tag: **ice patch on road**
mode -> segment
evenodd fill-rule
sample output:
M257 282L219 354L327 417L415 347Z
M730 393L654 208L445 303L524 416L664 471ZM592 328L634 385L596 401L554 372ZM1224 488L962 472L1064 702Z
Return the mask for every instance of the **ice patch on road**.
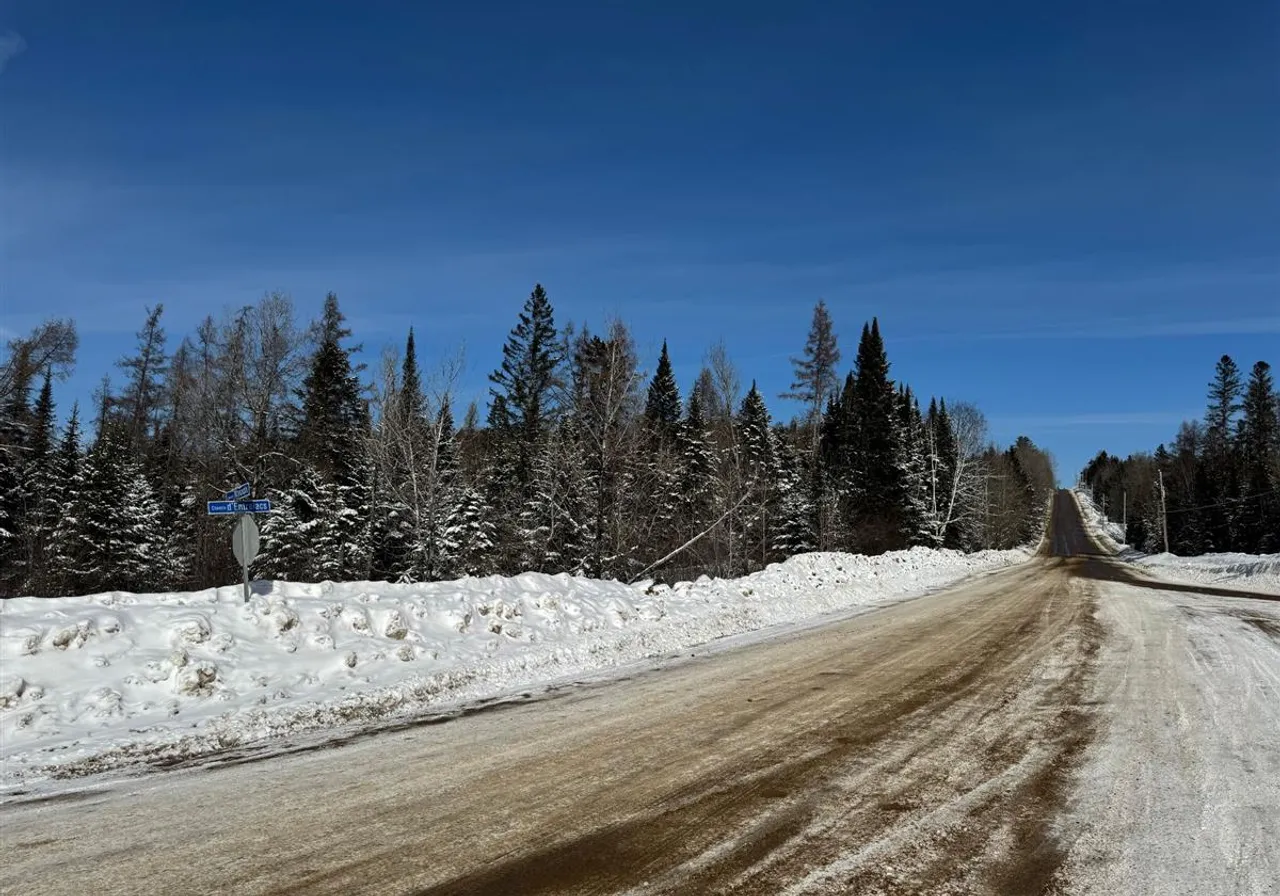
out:
M266 590L244 605L239 586L166 594L108 593L81 597L9 599L0 603L0 784L10 787L47 777L86 774L144 761L161 762L266 742L287 734L424 714L461 702L487 700L647 658L667 656L707 642L925 593L974 574L1025 561L1028 550L968 554L919 548L875 557L837 553L804 554L741 579L685 582L672 586L536 574L411 585L379 583L259 583Z

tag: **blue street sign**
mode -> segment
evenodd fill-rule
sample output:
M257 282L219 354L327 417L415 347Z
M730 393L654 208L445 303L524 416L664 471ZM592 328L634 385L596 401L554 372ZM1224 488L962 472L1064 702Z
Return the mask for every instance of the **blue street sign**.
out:
M271 511L272 507L270 500L264 499L254 499L246 501L207 501L207 514L212 515L233 515L249 513L266 513Z
M228 501L241 501L249 497L251 489L250 483L243 483L224 494L224 499Z

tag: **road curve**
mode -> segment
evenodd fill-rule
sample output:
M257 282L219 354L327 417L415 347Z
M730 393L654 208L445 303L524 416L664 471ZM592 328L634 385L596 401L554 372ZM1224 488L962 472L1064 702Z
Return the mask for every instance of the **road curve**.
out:
M256 763L154 775L58 800L4 806L0 893L377 893L381 894L1042 893L1059 888L1067 844L1057 825L1072 775L1096 727L1088 695L1101 639L1091 582L1108 562L1083 529L1074 501L1065 491L1056 496L1040 557L951 590L841 622L532 703L372 737L345 746Z

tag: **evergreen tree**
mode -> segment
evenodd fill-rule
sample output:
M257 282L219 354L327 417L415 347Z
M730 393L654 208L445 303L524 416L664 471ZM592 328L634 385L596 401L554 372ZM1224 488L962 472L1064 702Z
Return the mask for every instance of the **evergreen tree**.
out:
M356 349L342 344L350 335L335 294L327 295L318 331L318 344L302 387L302 418L297 437L298 453L304 466L294 481L289 502L312 535L309 552L316 560L310 568L292 562L285 565L300 578L317 577L334 580L365 578L371 573L374 475L365 450L370 420L358 376L359 368L352 364L351 355ZM298 492L306 487L316 489L304 499ZM309 519L307 508L315 509Z
M302 387L302 419L297 436L299 455L319 471L345 485L357 479L364 458L360 448L368 423L368 409L362 397L357 368L352 365L351 354L357 349L341 344L352 334L345 326L345 318L339 308L337 296L331 292L326 298L318 331L318 344Z
M23 562L23 534L26 522L27 491L23 479L31 419L30 399L31 372L20 368L5 378L13 381L8 401L0 409L0 593L13 594L25 578Z
M1234 541L1239 489L1239 469L1233 443L1234 421L1239 412L1242 389L1239 369L1229 356L1223 355L1216 365L1214 381L1210 382L1205 420L1203 454L1200 464L1202 471L1197 480L1197 496L1202 526L1208 550L1229 551Z
M59 500L62 486L55 435L55 408L53 400L51 371L46 370L41 390L34 408L22 478L22 487L25 515L20 557L14 557L21 562L11 570L15 580L21 577L24 581L24 592L34 594L48 562L48 552L60 511Z
M955 521L954 505L958 497L956 493L957 484L956 479L959 466L959 450L955 434L945 400L938 403L936 418L931 411L931 429L934 434L936 457L934 465L934 475L938 497L936 510L942 546L958 550L962 545L963 535L961 528Z
M165 346L166 334L160 323L164 305L160 304L148 309L144 325L137 335L137 353L118 362L126 374L125 385L121 395L112 402L114 410L123 428L123 435L128 445L136 451L143 448L158 423L157 416L165 400L166 375L169 369Z
M777 462L777 449L768 410L754 380L740 408L738 423L741 443L749 477L765 486L770 486L778 471Z
M679 431L679 463L676 490L678 498L677 511L673 514L678 521L680 537L679 544L700 533L711 522L716 501L715 484L715 459L710 443L710 436L703 408L703 401L698 391L692 390L687 403L686 414Z
M1245 495L1240 508L1240 535L1237 549L1248 552L1268 553L1280 550L1280 478L1280 404L1277 397L1270 365L1264 361L1259 361L1253 366L1244 396L1237 440Z
M81 479L81 452L78 403L73 408L55 456L55 486L50 499L57 509L58 517L54 524L47 553L47 560L42 569L32 571L33 582L29 590L34 594L52 596L75 593L70 572L74 565L71 516L77 504L78 485Z
M445 528L450 576L479 576L494 570L492 553L496 546L490 508L479 490L467 486L461 491L456 505L450 515Z
M772 549L776 555L785 558L817 550L814 528L815 509L806 488L800 487L789 490L781 502L779 523L776 529Z
M405 421L426 421L426 401L422 386L421 375L417 359L414 329L410 327L406 342L401 371L398 412Z
M645 413L645 417L652 431L664 439L673 436L681 418L681 402L678 388L672 369L666 340L664 340L655 374L649 386Z
M937 518L930 508L930 482L928 454L923 419L917 402L909 387L904 387L899 393L899 463L903 480L904 502L901 534L909 547L938 545Z
M539 458L530 494L519 512L520 529L518 542L522 549L516 571L529 570L551 573L566 572L574 574L589 572L592 535L594 476L588 465L576 425L570 417L557 424L545 452Z
M172 567L168 554L170 545L155 495L139 463L131 458L125 426L108 423L87 455L74 482L72 500L55 533L60 559L67 562L67 583L71 593L91 593L110 590L145 591L166 588Z
M778 523L778 504L781 496L777 482L780 472L778 449L769 414L755 381L744 398L737 420L738 440L742 448L746 486L752 493L740 514L743 521L742 546L748 567L762 568L769 560L773 538L769 528Z
M493 403L490 414L490 426L513 439L517 447L514 472L517 483L523 487L532 481L534 462L555 417L554 391L559 382L558 371L564 356L564 349L556 331L552 307L542 285L536 284L503 348L503 359L500 367L491 374Z
M837 368L840 360L840 353L830 316L824 301L820 299L815 306L810 329L802 357L791 358L795 376L790 391L780 397L801 401L808 407L807 418L814 431L814 448L817 444L817 420L830 397L834 395L838 386Z
M866 553L876 554L906 546L902 534L906 502L904 474L900 461L901 452L897 414L897 399L893 384L888 375L889 365L877 321L873 319L871 325L864 327L857 354L852 412L853 430L851 465L855 477L853 490L854 502L850 519L855 549Z

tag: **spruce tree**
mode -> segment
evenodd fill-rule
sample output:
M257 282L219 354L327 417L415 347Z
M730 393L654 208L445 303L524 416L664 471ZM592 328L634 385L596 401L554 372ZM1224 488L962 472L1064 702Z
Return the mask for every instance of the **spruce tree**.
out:
M1244 494L1240 509L1240 536L1237 549L1249 552L1268 553L1280 550L1280 477L1280 423L1277 416L1280 410L1270 366L1266 361L1258 361L1252 368L1243 399L1237 439Z
M399 412L404 420L417 422L426 420L426 402L423 390L419 365L417 359L414 329L410 327L406 341L399 387Z
M45 578L50 545L59 515L59 501L62 484L55 435L55 408L52 395L52 371L46 370L42 387L33 411L26 460L23 468L22 483L26 509L20 558L21 564L12 570L16 580L20 575L24 581L24 592L33 594Z
M852 432L851 466L854 478L852 493L853 500L848 513L855 551L876 554L906 546L902 534L906 501L904 473L900 463L901 449L897 416L897 399L893 384L889 377L889 364L877 322L874 318L870 326L864 326L855 364L854 400L851 408Z
M449 577L460 576L478 576L493 571L493 552L496 547L494 528L491 518L492 510L478 489L466 486L459 494L457 503L451 512L445 528Z
M737 422L738 440L741 447L747 486L751 493L740 514L743 521L742 546L748 567L762 568L769 560L773 537L770 529L778 523L778 505L781 494L778 487L780 468L777 445L770 418L761 393L754 380L740 408Z
M685 417L681 424L678 440L680 453L676 485L678 510L675 515L678 523L681 544L701 532L711 521L716 501L715 484L715 461L700 393L695 388L689 395Z
M1207 548L1214 551L1229 551L1233 546L1238 508L1236 504L1239 494L1239 467L1233 444L1234 422L1239 412L1242 387L1239 369L1229 355L1223 355L1216 364L1214 380L1209 384L1208 405L1206 409L1203 452L1201 459L1202 474L1197 481L1198 510Z
M170 545L153 489L139 463L133 459L127 443L128 431L123 421L119 424L109 422L82 463L73 486L73 499L55 534L61 557L67 564L67 584L71 593L90 593L111 590L144 591L166 588L172 568L168 553Z
M309 552L315 559L311 573L302 564L286 563L293 572L328 579L367 578L371 570L374 476L366 452L369 418L352 353L357 349L342 344L350 335L335 294L327 295L318 331L318 344L302 387L302 419L297 436L298 453L303 464L293 483L290 501L303 519L307 507L314 508L314 517L305 521L311 536ZM315 490L304 499L298 492L307 488Z
M904 497L901 535L909 546L936 546L938 542L936 519L930 508L930 483L928 453L922 416L917 401L908 386L899 391L899 464L902 472Z
M554 391L559 382L558 371L564 356L564 349L555 326L552 306L541 284L536 284L503 348L503 359L499 368L490 374L494 402L491 408L490 426L514 440L517 447L514 472L517 483L523 486L531 482L534 462L554 419L555 412Z
M772 486L777 473L777 450L769 413L754 380L744 399L739 414L738 429L749 476L767 486Z
M962 547L963 533L956 521L956 479L960 458L955 434L945 400L938 402L936 416L931 403L930 416L930 429L933 435L935 449L934 478L936 482L938 531L943 547L958 549Z
M318 327L318 344L302 387L302 418L297 437L299 454L321 472L346 485L358 477L363 453L361 446L368 423L368 409L363 399L357 368L352 365L351 355L357 348L342 345L351 336L335 294L329 293L325 300L322 317Z
M663 439L672 437L681 419L681 402L678 387L672 369L666 340L664 340L655 374L649 386L645 414L646 420L653 432Z

